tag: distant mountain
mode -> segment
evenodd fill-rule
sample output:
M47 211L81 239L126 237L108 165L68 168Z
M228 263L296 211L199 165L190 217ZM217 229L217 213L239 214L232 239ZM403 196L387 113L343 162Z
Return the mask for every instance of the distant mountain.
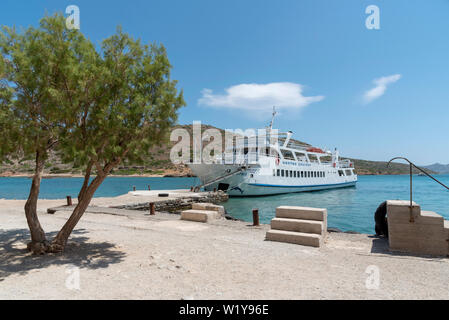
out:
M436 163L431 165L426 166L422 166L422 168L424 168L428 169L437 173L449 173L449 164L443 165L445 164Z

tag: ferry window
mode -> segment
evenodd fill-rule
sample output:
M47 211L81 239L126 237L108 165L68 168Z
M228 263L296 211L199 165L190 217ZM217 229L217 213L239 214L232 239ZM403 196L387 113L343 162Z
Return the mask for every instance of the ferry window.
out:
M284 177L285 173L284 174L284 170L281 170L281 176Z
M346 170L346 174L347 176L351 176L352 174L351 170Z
M273 169L273 176L276 176L276 169Z
M307 159L304 153L301 153L295 152L296 156L298 160L298 161L303 162L307 162Z
M317 172L314 172L314 176L316 179L317 175Z
M290 171L290 177L293 177L293 171Z
M318 157L316 155L310 154L308 155L310 162L317 163L318 163Z
M289 177L289 172L287 169L285 172L285 176L288 177Z
M296 175L296 171L294 171L294 178L296 178L297 174Z
M323 176L325 179L326 175L326 172L323 172Z
M295 159L293 155L292 152L291 152L287 150L281 150L281 152L283 156L284 159L292 160L296 160Z
M280 169L277 169L277 176L280 176Z
M344 176L344 174L343 170L339 170L339 172L338 170L339 176Z
M311 172L309 170L307 174L308 176L309 179L311 176Z

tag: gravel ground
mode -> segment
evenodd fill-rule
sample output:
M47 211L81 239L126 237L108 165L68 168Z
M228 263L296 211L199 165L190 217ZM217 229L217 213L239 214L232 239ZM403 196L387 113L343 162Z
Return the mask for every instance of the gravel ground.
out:
M288 244L264 241L268 226L250 227L247 223L222 220L209 224L180 221L179 216L159 213L154 217L143 215L115 216L103 214L87 213L80 222L73 234L64 254L38 257L29 255L25 249L29 236L23 210L24 201L14 200L0 200L0 299L449 299L449 259L389 253L386 241L367 235L360 235L331 233L324 247L318 249ZM40 219L47 233L54 235L67 219L69 213L61 211L52 216L45 213L47 208L64 204L65 200L41 200L39 204ZM107 203L107 199L95 199L93 204ZM376 270L379 276L377 285Z

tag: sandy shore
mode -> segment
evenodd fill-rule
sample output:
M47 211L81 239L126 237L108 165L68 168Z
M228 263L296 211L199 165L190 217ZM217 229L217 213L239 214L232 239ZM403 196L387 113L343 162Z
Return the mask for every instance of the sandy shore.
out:
M29 236L23 210L24 200L0 200L0 299L283 299L449 299L449 259L443 259L389 253L386 241L368 235L330 234L325 246L319 249L294 245L264 241L268 226L254 228L245 223L222 220L209 224L180 221L177 215L159 214L153 217L138 213L127 216L114 216L102 214L86 214L77 227L64 254L39 257L30 256L24 248ZM54 215L45 214L47 208L65 204L63 200L44 200L39 202L40 218L45 230L53 236L67 219L69 212L58 212ZM371 279L368 270L379 269L379 287L373 289L365 284ZM79 269L79 290L74 289L73 280ZM107 200L96 199L97 204Z

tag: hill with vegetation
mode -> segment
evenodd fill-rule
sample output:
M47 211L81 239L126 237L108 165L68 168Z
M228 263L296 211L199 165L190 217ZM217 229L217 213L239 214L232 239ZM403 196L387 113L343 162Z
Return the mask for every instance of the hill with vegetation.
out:
M170 151L175 142L171 142L164 145L156 146L151 149L150 154L143 163L123 163L117 169L113 171L113 175L120 175L127 176L131 175L144 176L193 176L188 167L184 165L175 165L170 160ZM373 161L348 158L348 157L342 159L349 159L354 162L355 169L359 175L388 175L409 174L409 168L408 164L394 163L387 167L387 162ZM82 168L73 166L71 163L63 163L57 153L53 152L50 156L45 165L44 176L75 176L83 174ZM10 160L0 165L0 176L27 176L32 175L34 168L34 159L30 158L24 158L22 159ZM224 130L208 125L202 125L202 132L208 129L218 129L222 134L224 146ZM186 129L193 137L193 132L192 125L179 125L173 128L181 128ZM304 145L311 146L307 143L296 140L295 141ZM428 167L428 172L439 172L429 167ZM418 170L412 171L416 174Z

